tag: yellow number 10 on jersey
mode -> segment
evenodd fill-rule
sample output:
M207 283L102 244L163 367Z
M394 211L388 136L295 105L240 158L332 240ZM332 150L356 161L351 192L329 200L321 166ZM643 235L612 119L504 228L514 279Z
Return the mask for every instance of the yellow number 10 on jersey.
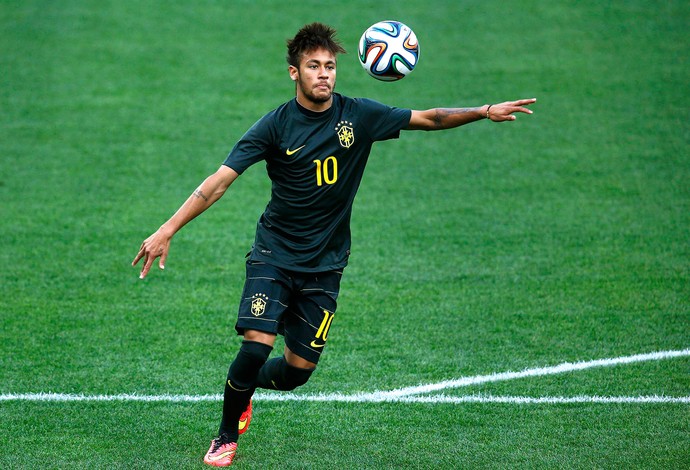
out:
M323 184L332 185L338 180L338 165L336 157L330 156L323 161L317 160L312 161L316 164L316 178L317 186L322 186Z

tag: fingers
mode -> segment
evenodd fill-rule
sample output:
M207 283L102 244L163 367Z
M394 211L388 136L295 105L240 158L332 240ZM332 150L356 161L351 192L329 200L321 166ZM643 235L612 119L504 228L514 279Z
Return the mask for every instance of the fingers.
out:
M132 262L132 266L135 266L144 255L145 253L144 243L143 245L143 242L138 253Z
M161 242L152 237L151 237L143 242L137 255L132 262L132 266L135 266L139 261L143 259L143 265L140 274L140 279L144 279L149 272L156 258L160 258L159 263L159 269L165 269L165 263L168 253L169 245L166 241Z
M533 111L527 108L523 107L517 107L511 112L520 112L528 114L532 114L533 112Z
M535 103L536 102L536 98L532 98L530 99L522 99L511 103L512 105L517 106L524 106Z
M511 103L508 103L510 107L508 111L512 118L511 120L515 120L515 116L512 116L513 113L519 112L527 114L533 114L533 111L525 107L536 102L536 98L529 99L523 99L515 101Z
M154 260L154 257L148 256L146 256L144 265L143 266L139 277L140 279L144 279L148 273Z
M164 263L167 257L167 251L160 250L157 254L146 253L144 256L144 263L142 269L140 273L140 279L144 279L149 272L156 258L160 258L159 263L159 267L161 270L165 269Z
M516 120L514 113L534 114L532 110L526 107L527 106L536 102L536 98L531 98L529 99L524 99L497 104L491 107L491 120L496 122L505 121L512 121Z

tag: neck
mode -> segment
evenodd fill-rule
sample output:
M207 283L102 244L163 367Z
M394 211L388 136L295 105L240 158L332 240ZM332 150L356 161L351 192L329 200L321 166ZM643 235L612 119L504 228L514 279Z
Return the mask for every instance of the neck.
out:
M298 93L296 96L296 100L299 105L308 110L315 112L323 112L327 110L332 106L333 100L332 95L327 101L321 102L315 102L309 99L302 94Z

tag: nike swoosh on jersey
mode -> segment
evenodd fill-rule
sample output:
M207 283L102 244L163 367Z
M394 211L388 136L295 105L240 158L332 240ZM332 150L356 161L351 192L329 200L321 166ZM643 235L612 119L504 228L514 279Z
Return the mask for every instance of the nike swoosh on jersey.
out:
M286 155L289 156L293 155L294 154L306 146L306 144L293 150L290 150L289 147L286 151Z
M325 346L325 342L321 344L316 343L315 339L314 341L311 342L311 346L315 348L321 348Z

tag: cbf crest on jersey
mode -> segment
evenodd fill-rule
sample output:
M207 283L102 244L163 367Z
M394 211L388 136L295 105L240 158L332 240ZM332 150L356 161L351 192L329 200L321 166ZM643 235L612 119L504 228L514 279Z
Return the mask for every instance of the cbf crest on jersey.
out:
M268 298L265 294L257 293L252 296L251 308L251 312L254 316L258 317L262 315L265 311L266 306Z
M353 128L353 123L346 121L340 121L335 129L339 139L340 145L345 148L349 148L353 144L355 140Z

